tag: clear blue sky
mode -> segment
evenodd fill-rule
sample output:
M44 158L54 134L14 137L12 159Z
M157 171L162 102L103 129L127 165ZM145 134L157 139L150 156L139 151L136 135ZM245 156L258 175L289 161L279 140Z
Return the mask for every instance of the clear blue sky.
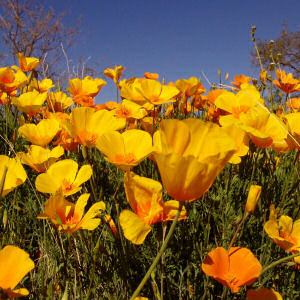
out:
M69 58L80 56L84 58L91 57L90 61L99 61L98 71L102 71L107 67L115 65L122 65L127 69L124 73L126 78L133 76L142 76L145 71L160 73L160 78L165 77L167 81L171 81L192 76L203 77L200 72L204 72L210 81L217 81L217 70L220 69L224 75L228 72L231 80L237 74L256 75L255 70L251 66L249 53L253 48L251 40L251 25L257 25L257 37L269 40L278 37L283 23L287 21L289 30L295 31L300 29L300 0L254 0L248 1L210 0L122 0L53 0L48 2L57 12L68 10L69 12L65 19L66 26L73 26L78 16L82 14L81 42L68 52ZM97 103L112 100L115 94L111 89L113 85L109 84L98 94Z

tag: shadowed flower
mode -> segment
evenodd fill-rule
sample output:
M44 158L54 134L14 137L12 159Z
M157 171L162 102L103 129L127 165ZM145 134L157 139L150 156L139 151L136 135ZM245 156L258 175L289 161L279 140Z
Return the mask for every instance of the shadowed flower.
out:
M281 300L283 299L281 295L277 292L272 289L262 288L261 288L257 290L248 290L247 293L247 300Z
M112 163L119 167L124 171L127 171L131 168L137 165L148 156L152 153L152 139L149 133L141 130L135 129L124 131L122 134L116 131L112 131L105 133L98 138L96 146L101 152L105 154L107 160Z
M66 94L60 91L55 93L51 92L48 97L47 102L48 102L49 110L56 112L62 112L72 105L73 103L72 98L67 96Z
M15 289L17 285L24 277L24 276L34 268L34 262L30 258L28 253L21 249L15 246L9 245L3 248L0 252L0 298L1 300L4 293L5 298L16 298L29 295L29 291L25 288Z
M56 194L48 199L45 204L45 212L37 217L40 219L49 219L55 226L60 231L73 233L80 229L92 230L96 229L99 225L101 221L100 216L101 212L105 210L105 203L101 201L96 203L92 205L85 215L84 212L90 194L83 194L77 199L76 205L66 200L62 194Z
M48 78L45 78L41 81L36 80L38 79L33 78L30 83L29 88L31 90L35 89L41 93L46 92L51 89L54 85L52 80Z
M39 59L34 57L25 57L22 53L18 53L18 60L20 67L23 72L27 72L31 71L36 68L38 67L39 63Z
M260 196L262 187L258 185L251 185L249 190L246 204L245 208L248 213L253 213L254 211Z
M51 150L49 149L34 145L30 145L32 146L28 147L27 153L22 152L18 152L17 155L20 159L22 163L28 165L32 168L38 172L45 172L58 158L64 154L64 150L63 147L59 146L56 147Z
M277 223L276 216L271 215L271 208L270 210L270 216L268 221L264 225L264 229L271 239L278 245L283 249L289 251L293 253L300 252L300 218L294 222L290 217L285 215L281 216Z
M89 147L94 147L99 137L106 132L115 130L119 130L124 128L126 124L126 119L119 119L115 118L112 113L106 110L102 110L96 111L92 108L86 107L80 107L72 110L70 117L70 121L65 123L65 128L70 135L83 145Z
M18 129L18 130L27 140L33 144L44 147L45 146L49 144L58 132L60 128L59 127L59 122L54 119L42 119L37 125L33 124L25 124Z
M169 119L171 120L163 120L160 124L160 129L154 135L154 151L153 155L157 163L164 187L170 196L177 200L187 202L195 200L208 190L214 181L216 177L223 169L237 148L233 139L221 128L215 124L197 119L187 119L182 121Z
M81 185L85 182L89 180L92 175L92 169L90 165L85 165L81 167L78 172L78 164L74 161L70 159L65 159L67 160L62 160L55 163L50 166L46 173L41 174L37 176L35 183L37 190L43 193L56 194L54 193L60 192L64 195L68 196L76 193L81 190Z
M22 165L18 159L13 158L9 158L9 157L4 155L0 155L0 180L1 182L3 176L5 167L7 167L7 171L4 184L3 190L1 195L0 196L1 199L3 197L18 186L24 183L27 177L27 175Z
M31 92L22 93L19 97L14 97L12 101L13 104L17 106L18 110L23 112L31 116L32 116L40 112L43 104L45 101L47 97L47 93L45 92L41 94L35 90Z
M129 202L130 206L134 212L127 210L123 210L120 215L120 224L124 232L124 236L134 244L142 244L148 234L151 230L151 225L159 222L163 222L174 219L177 213L179 205L179 201L171 200L162 203L162 187L159 182L148 178L139 176L131 172L127 172L124 176L124 184L127 200ZM183 208L180 215L179 220L186 219L186 210Z
M230 248L228 252L222 247L217 247L217 248L209 252L202 264L202 269L205 274L213 278L222 284L230 288L233 293L237 293L243 285L250 286L256 281L260 274L262 267L260 263L250 250L246 248L236 247Z

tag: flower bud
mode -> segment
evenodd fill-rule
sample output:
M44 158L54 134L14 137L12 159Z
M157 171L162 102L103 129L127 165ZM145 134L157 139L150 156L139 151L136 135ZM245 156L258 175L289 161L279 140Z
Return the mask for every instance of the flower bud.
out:
M261 186L255 185L251 185L249 191L247 200L245 208L248 213L253 213L257 204L259 198L261 193Z

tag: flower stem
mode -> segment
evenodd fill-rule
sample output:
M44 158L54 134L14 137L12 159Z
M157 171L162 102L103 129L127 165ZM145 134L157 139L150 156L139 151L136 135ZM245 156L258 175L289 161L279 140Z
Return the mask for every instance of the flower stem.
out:
M246 220L249 214L248 212L245 212L243 219L242 219L237 228L232 239L228 248L229 250L232 247L237 237L238 233L242 227Z
M278 265L295 257L300 256L300 252L297 253L286 257L285 257L276 261L272 263L266 267L261 271L260 276L266 272L267 271Z
M163 244L161 248L157 254L154 260L144 277L135 291L131 297L130 300L132 300L139 295L139 293L142 289L144 285L145 285L151 274L160 260L161 257L164 252L171 237L175 229L177 221L180 215L183 206L183 202L179 202L179 207L176 215L173 221L169 231Z

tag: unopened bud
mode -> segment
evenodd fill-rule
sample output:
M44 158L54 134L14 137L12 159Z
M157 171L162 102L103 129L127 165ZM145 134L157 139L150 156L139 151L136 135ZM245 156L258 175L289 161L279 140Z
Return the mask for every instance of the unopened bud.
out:
M226 73L225 77L225 81L227 81L229 77L229 73Z
M261 188L263 187L256 185L251 185L249 191L247 200L246 204L245 209L248 213L253 213L257 204L258 201L261 193Z

